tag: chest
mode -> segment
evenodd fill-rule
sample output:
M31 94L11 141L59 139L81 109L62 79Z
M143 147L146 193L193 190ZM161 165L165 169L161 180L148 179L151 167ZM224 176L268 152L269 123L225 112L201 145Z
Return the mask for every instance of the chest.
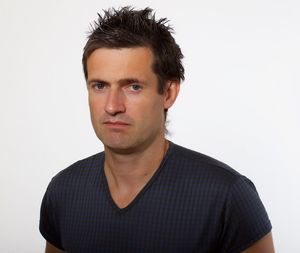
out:
M139 194L135 198L126 208L121 209L116 206L105 188L97 189L89 189L76 193L76 197L69 198L62 206L59 215L60 219L61 239L64 246L68 252L132 252L200 252L211 252L217 243L221 228L221 212L216 210L216 206L213 202L207 203L207 196L189 189L184 189L162 186L160 187L150 187L145 189Z

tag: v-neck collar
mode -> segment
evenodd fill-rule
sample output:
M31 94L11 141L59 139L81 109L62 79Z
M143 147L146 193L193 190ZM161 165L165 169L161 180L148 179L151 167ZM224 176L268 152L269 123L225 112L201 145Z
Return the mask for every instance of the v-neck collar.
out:
M107 199L110 203L113 209L120 213L123 213L127 211L133 207L142 197L151 186L156 180L159 175L164 168L167 160L173 148L174 144L170 141L167 142L169 142L169 146L158 168L150 179L145 185L138 193L132 201L126 206L122 208L121 208L116 204L111 195L109 188L107 179L104 170L104 166L105 156L103 152L103 156L101 168L101 174L102 180L104 184L105 192Z

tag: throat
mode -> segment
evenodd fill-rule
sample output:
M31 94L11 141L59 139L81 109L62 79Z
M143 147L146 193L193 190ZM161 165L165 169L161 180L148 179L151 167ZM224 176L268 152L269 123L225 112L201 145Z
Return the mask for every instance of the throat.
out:
M129 156L122 160L114 159L105 160L104 167L104 171L107 182L109 193L112 199L116 206L120 208L124 208L131 204L143 189L149 182L159 168L164 157L167 151L169 144L167 140L161 147L160 154L156 152L152 153L149 152L147 156L141 156L131 160Z
M118 208L122 209L127 207L132 203L133 203L136 198L142 191L143 187L142 188L132 189L129 190L131 191L124 191L116 189L109 189L110 194L113 201Z
M116 206L120 208L124 208L131 204L134 200L143 190L159 168L159 164L158 167L141 175L139 173L131 171L131 173L127 173L122 175L115 176L109 169L105 172L108 188L109 193L112 199Z

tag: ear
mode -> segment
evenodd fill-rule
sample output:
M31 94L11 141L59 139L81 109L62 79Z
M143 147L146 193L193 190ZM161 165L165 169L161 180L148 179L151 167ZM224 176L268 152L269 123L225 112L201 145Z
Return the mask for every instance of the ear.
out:
M173 80L171 81L167 81L166 85L166 89L164 93L164 109L168 109L167 110L172 106L175 101L180 90L180 84L179 80Z

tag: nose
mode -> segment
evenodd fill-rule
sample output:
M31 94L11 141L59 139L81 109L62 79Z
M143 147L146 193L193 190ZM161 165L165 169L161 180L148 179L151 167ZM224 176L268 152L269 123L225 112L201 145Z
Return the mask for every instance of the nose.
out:
M120 89L111 89L108 94L105 106L105 112L110 115L113 116L114 116L120 113L124 113L126 110L125 104L124 101L124 95Z

